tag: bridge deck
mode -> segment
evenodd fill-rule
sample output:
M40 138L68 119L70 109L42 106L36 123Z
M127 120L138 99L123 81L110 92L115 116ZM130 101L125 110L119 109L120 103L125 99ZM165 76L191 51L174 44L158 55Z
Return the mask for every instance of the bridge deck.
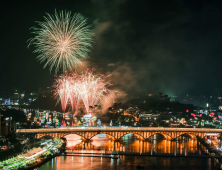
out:
M192 132L213 133L222 133L222 129L218 129L200 128L161 128L157 127L153 128L147 127L109 127L105 128L95 127L70 127L66 128L51 128L33 129L17 129L16 132L19 133L55 133L74 132L94 132L96 131L105 132L109 131L114 132L116 131L121 132L141 131L152 132Z

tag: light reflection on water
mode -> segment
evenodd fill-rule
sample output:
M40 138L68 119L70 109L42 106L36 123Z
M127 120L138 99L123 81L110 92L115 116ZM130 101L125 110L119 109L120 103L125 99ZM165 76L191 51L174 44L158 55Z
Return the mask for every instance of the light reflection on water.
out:
M111 151L137 153L150 153L151 155L156 154L166 154L183 155L187 156L188 155L199 155L203 154L203 153L198 145L197 140L193 139L190 139L186 137L181 137L181 139L177 141L172 141L166 140L161 138L161 136L154 136L153 140L147 141L142 141L135 139L133 135L125 135L122 139L122 141L118 141L118 142L112 140L107 136L103 134L102 134L94 137L93 137L91 142L83 142L77 135L73 135L67 136L67 152L72 152L81 151L88 152L101 150L106 151Z
M139 156L127 156L121 155L119 159L113 159L102 157L90 157L68 156L61 156L54 158L50 161L40 167L39 170L61 170L82 169L80 170L98 169L107 170L112 169L127 170L129 169L136 170L138 165L142 166L146 169L152 170L157 169L194 170L192 169L199 170L197 169L204 170L213 169L211 160L209 158L173 157L161 157ZM201 150L198 144L197 140L193 140L188 138L182 138L178 141L168 141L160 138L160 136L156 136L153 140L149 141L140 141L135 139L133 135L125 135L120 142L116 142L111 140L106 136L102 134L94 137L91 142L86 143L81 141L80 137L76 135L67 135L67 152L94 152L99 151L112 152L112 151L136 153L148 153L151 155L159 155L163 154L180 155L199 155L204 154Z
M138 165L142 166L146 170L158 170L156 169L163 170L161 169L168 170L210 170L214 169L210 159L208 158L193 158L171 157L160 157L138 156L125 156L121 155L119 159L115 159L95 157L91 158L92 157L86 157L64 156L59 156L55 158L38 168L40 170L74 170L72 169L79 170L108 170L112 169L117 170L137 170ZM52 160L54 160L53 162L52 164Z

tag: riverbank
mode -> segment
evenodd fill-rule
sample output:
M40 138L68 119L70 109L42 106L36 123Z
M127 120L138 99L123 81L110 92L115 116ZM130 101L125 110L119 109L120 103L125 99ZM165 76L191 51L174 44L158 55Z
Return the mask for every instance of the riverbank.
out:
M209 144L208 144L204 138L198 138L198 139L200 142L202 146L205 151L211 158L211 162L215 164L217 164L215 165L219 168L217 169L222 169L222 153L215 148L217 147L213 146L213 147Z
M34 148L28 151L24 154L17 155L17 156L7 160L0 162L0 168L9 170L12 169L33 169L33 167L39 165L45 160L52 158L51 156L53 156L60 152L60 148L63 146L62 141L58 138L54 138L56 139L52 139L47 142L40 144L43 146L36 148Z
M67 144L63 143L60 147L59 149L58 147L58 152L54 154L46 155L45 157L41 158L41 160L35 164L30 165L29 167L25 168L25 170L33 170L33 169L41 167L43 165L52 159L58 156L64 155L59 153L64 153L65 149L65 145Z

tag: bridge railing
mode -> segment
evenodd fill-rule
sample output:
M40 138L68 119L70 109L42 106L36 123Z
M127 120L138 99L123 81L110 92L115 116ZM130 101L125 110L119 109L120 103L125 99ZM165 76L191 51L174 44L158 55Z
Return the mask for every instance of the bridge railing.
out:
M40 129L17 129L16 133L46 133L63 132L82 131L88 132L86 131L152 131L173 132L171 131L178 132L209 132L222 133L222 129L218 129L200 128L164 128L154 127L156 128L150 127L69 127L65 128L52 128L48 129L44 128Z

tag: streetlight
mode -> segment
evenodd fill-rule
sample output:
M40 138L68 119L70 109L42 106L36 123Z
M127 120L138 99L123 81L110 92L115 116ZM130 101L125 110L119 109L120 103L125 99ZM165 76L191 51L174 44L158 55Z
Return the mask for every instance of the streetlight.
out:
M208 119L208 125L210 129L209 122L209 104L207 102L207 107Z

